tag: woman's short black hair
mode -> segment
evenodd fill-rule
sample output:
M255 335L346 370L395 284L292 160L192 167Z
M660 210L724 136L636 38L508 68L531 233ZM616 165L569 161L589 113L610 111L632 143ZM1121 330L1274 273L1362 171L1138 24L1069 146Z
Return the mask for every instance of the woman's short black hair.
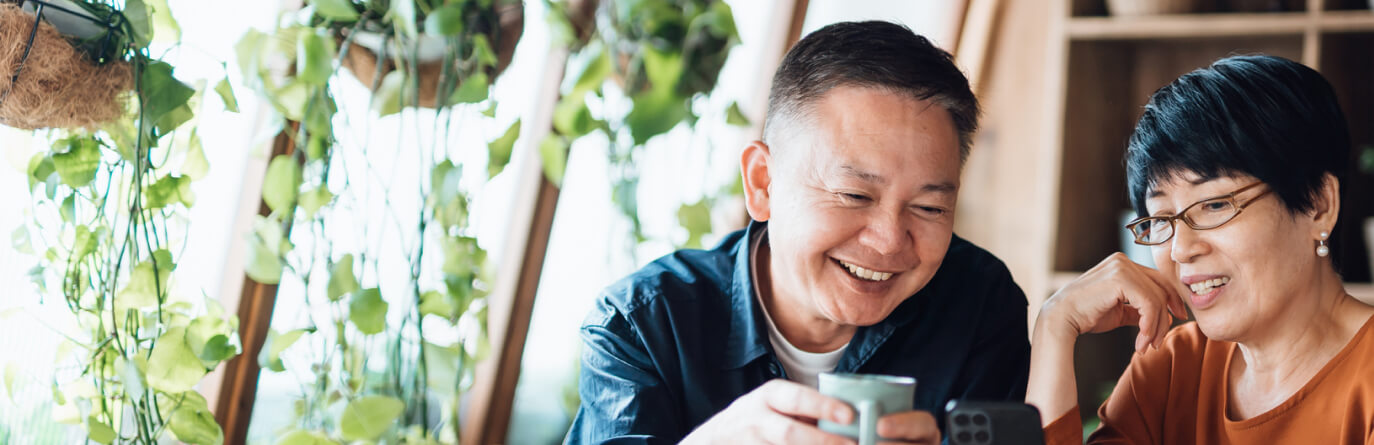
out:
M1129 194L1138 216L1146 216L1145 199L1152 188L1182 172L1193 172L1204 178L1239 175L1250 175L1268 185L1291 213L1310 211L1328 173L1343 182L1351 146L1346 121L1330 84L1317 72L1299 63L1279 57L1263 55L1229 56L1186 74L1154 93L1130 138L1125 158Z
M880 21L834 23L805 36L786 54L772 80L764 133L765 142L773 143L781 120L797 121L807 117L818 100L831 89L842 86L851 86L881 89L921 100L928 100L945 108L951 117L958 133L961 161L966 159L970 149L972 136L977 127L979 106L966 78L956 65L951 55L902 25Z

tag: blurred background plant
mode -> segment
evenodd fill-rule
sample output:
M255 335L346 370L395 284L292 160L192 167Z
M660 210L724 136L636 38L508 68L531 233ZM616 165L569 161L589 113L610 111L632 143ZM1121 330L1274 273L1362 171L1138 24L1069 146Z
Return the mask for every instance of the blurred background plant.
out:
M177 283L177 263L184 259L189 210L197 200L190 185L208 174L209 167L197 133L198 113L206 103L207 83L186 84L173 76L174 67L148 50L154 39L175 47L181 33L164 0L85 1L28 1L0 3L0 11L9 18L22 16L27 39L5 39L2 53L23 56L5 61L4 96L36 111L70 106L70 111L47 121L5 119L4 123L34 130L36 138L51 143L48 149L32 154L27 165L28 215L12 235L14 250L36 256L36 265L28 274L41 299L61 301L72 317L50 328L65 338L55 355L59 372L52 376L22 376L7 367L4 379L8 397L15 402L17 379L22 388L42 388L36 380L51 379L51 417L62 423L84 425L88 442L150 444L174 440L195 444L219 444L223 435L204 399L194 388L211 369L238 354L237 321L198 289ZM227 82L221 81L214 89L228 107L235 102ZM103 114L109 105L119 107L112 115ZM53 70L65 66L74 71L64 74Z
M285 429L270 433L280 444L363 440L384 443L456 443L460 435L459 407L464 391L472 384L474 364L487 355L486 300L494 273L484 248L478 244L470 215L486 184L508 164L521 125L517 118L477 154L455 141L454 129L493 124L497 102L489 94L492 83L509 62L523 27L523 5L509 0L314 0L270 34L251 30L237 45L239 63L252 87L279 112L285 149L269 161L261 197L272 213L259 219L249 240L248 277L270 285L292 280L302 292L280 292L277 298L297 300L305 318L303 327L271 332L258 359L264 369L293 376L300 386L293 419ZM379 144L367 137L374 129L393 126L407 130L410 137ZM386 212L374 213L378 200ZM306 346L287 353L297 342Z

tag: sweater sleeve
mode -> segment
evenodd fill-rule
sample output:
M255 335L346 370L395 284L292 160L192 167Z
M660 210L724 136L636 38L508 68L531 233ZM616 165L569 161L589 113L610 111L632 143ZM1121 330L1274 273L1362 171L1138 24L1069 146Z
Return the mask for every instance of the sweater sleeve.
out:
M1165 438L1166 417L1173 392L1196 389L1196 372L1200 363L1205 340L1194 323L1190 323L1169 331L1160 350L1148 349L1133 355L1130 364L1107 399L1098 411L1100 426L1089 436L1087 444L1161 444ZM1176 418L1173 422L1190 422L1194 419ZM1178 399L1189 398L1179 395Z
M1081 416L1079 411L1079 407L1076 404L1074 407L1049 424L1044 429L1045 445L1081 445L1083 442L1083 436Z

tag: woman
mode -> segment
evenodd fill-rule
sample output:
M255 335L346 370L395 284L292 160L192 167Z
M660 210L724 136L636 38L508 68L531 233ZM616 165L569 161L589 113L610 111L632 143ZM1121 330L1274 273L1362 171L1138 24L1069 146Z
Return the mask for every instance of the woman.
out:
M1270 56L1230 57L1185 75L1154 93L1131 138L1126 155L1129 194L1140 218L1128 226L1138 243L1150 246L1158 270L1136 264L1117 252L1045 301L1034 328L1027 402L1038 407L1047 421L1046 436L1048 444L1082 443L1073 367L1073 346L1078 336L1133 324L1141 328L1132 362L1100 410L1101 426L1090 438L1090 443L1214 444L1374 444L1374 309L1349 296L1329 256L1328 240L1339 214L1341 184L1350 145L1344 118L1329 84L1317 72L1292 61ZM1184 318L1189 308L1197 320L1170 330L1173 317Z

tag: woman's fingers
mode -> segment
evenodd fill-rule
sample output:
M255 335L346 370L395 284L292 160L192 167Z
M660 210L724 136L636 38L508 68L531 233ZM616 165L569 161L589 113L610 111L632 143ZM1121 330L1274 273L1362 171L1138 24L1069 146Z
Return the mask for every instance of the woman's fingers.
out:
M1177 292L1177 286L1155 269L1147 268L1142 266L1140 271L1163 290L1168 305L1168 309L1175 318L1182 319L1187 319L1188 315L1186 307L1181 295Z

